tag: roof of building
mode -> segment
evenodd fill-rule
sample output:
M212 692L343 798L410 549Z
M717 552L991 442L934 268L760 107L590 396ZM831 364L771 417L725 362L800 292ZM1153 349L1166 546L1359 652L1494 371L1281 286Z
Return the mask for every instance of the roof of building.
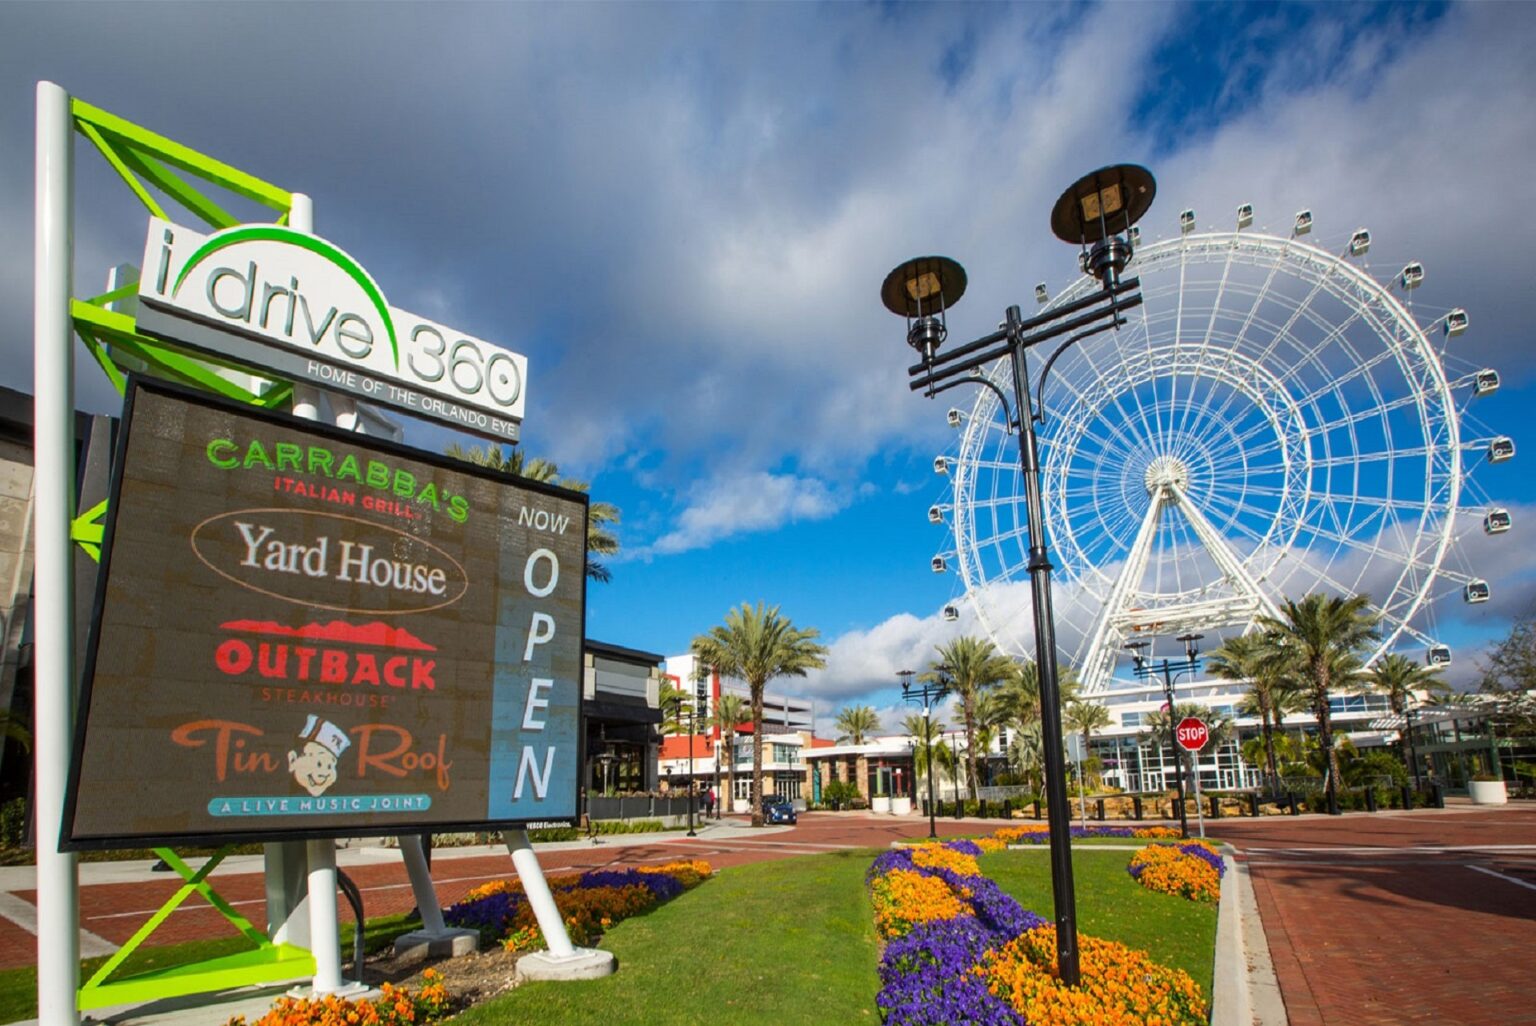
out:
M589 638L584 641L584 648L595 655L650 666L659 666L664 660L663 655L597 641Z
M689 755L689 742L692 741L693 757L698 758L713 758L714 742L706 735L676 735L663 737L658 753L658 759L665 760L686 759Z

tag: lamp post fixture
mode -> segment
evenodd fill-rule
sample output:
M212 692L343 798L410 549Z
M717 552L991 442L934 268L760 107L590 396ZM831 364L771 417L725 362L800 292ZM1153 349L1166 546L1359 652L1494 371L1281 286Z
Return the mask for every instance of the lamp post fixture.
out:
M1169 747L1174 764L1181 837L1188 839L1186 797L1182 769L1182 760L1175 738L1175 719L1174 680L1183 673L1193 674L1199 667L1197 641L1204 637L1200 634L1188 633L1177 638L1185 644L1186 660L1173 663L1165 658L1155 665L1141 653L1150 646L1150 641L1138 640L1124 646L1133 653L1134 671L1137 677L1145 679L1157 675L1162 676L1167 707L1168 735Z
M1117 165L1086 174L1063 193L1051 210L1051 229L1060 240L1081 246L1080 267L1102 282L1102 290L1025 320L1016 304L1008 307L999 330L939 355L947 336L947 313L963 295L968 281L961 265L945 256L928 256L907 261L889 273L880 290L884 306L907 321L907 341L922 359L908 368L911 390L923 389L928 396L968 382L994 390L1001 404L1006 425L1017 428L1026 503L1037 666L1040 684L1054 907L1060 977L1070 986L1077 986L1080 979L1070 841L1070 818L1062 744L1059 685L1050 580L1051 566L1046 547L1035 423L1043 420L1044 385L1054 360L1077 341L1125 323L1120 313L1140 305L1139 280L1119 278L1132 256L1131 227L1148 211L1156 192L1152 173L1137 165ZM1064 336L1041 369L1037 395L1031 396L1026 360L1029 348ZM1012 362L1013 412L1002 390L979 370L1005 356Z
M933 774L934 764L934 745L931 713L932 705L941 700L948 694L949 687L941 682L926 682L913 686L914 671L902 669L897 675L901 678L903 701L922 705L927 761L928 816L930 823L929 839L936 839L936 815Z

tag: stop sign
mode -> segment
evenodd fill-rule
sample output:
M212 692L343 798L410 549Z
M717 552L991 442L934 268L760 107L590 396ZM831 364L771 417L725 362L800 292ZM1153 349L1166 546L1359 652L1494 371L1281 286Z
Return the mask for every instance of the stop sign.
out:
M1203 721L1195 717L1186 717L1177 724L1176 739L1179 746L1189 751L1199 751L1205 746L1209 737L1209 730Z

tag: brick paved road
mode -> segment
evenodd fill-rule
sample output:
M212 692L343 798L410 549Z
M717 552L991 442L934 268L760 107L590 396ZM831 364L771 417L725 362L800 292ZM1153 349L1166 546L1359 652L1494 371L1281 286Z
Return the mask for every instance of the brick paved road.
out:
M1529 998L1536 955L1536 806L1489 811L1465 807L1412 813L1219 821L1209 824L1212 834L1232 841L1249 868L1292 1026L1432 1023L1453 1026L1536 1023L1536 1001ZM921 821L868 816L809 814L796 827L742 835L740 830L711 830L696 839L672 838L541 851L540 862L549 870L655 863L680 858L704 858L718 867L854 847L886 847L891 840L923 832ZM85 885L81 895L82 927L121 944L180 883L167 873L132 881ZM402 864L391 853L347 865L343 866L363 890L368 916L407 911L414 903ZM439 849L432 872L444 905L479 883L512 873L505 853L457 857ZM156 936L157 943L226 934L230 929L210 907L194 896ZM259 924L264 891L257 862L213 875L218 891ZM0 919L0 968L28 964L36 960L31 936ZM942 836L995 828L996 823L939 821ZM12 892L31 902L29 890Z

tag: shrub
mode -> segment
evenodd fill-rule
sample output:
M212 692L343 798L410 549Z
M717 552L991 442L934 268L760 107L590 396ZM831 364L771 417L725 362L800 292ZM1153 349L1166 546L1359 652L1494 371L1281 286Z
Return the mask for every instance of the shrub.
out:
M6 802L0 806L0 848L20 848L26 843L27 814L26 799L19 797Z
M423 985L414 993L407 987L399 987L387 982L382 984L380 997L370 1000L349 1000L331 995L315 999L282 997L275 1002L271 1009L249 1026L421 1026L442 1019L449 1010L448 996L440 973L428 968L423 974ZM248 1026L245 1017L236 1015L227 1021L226 1026Z

